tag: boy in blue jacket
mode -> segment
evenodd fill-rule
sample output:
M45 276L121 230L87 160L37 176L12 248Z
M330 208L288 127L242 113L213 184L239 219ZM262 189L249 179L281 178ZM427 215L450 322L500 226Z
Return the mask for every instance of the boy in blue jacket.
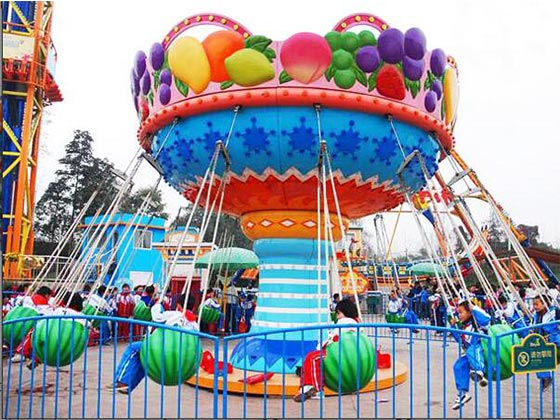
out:
M534 314L533 325L545 324L534 329L533 332L543 336L547 342L555 344L557 356L560 348L560 324L553 322L557 320L557 308L548 302L548 311L544 301L545 297L537 295L534 299L533 304ZM541 387L541 391L543 392L549 389L553 381L551 372L539 372L536 376L540 379Z
M464 353L455 363L453 367L456 387L458 394L452 407L455 411L471 400L472 396L469 393L469 387L470 379L476 382L482 387L488 386L488 382L484 375L485 369L485 363L480 338L474 335L466 334L457 331L452 333L456 340L461 343ZM467 332L478 332L479 330L471 308L469 302L465 301L458 305L457 310L457 315L461 324L457 326L457 321L454 317L450 321L453 326L459 330Z

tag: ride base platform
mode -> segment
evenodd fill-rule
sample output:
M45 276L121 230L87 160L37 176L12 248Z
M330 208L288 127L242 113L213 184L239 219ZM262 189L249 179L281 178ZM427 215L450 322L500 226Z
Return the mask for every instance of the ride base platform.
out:
M300 385L300 378L295 374L286 374L276 373L269 379L262 382L251 384L245 384L244 381L249 377L263 372L246 371L234 368L232 373L228 373L227 378L227 393L234 393L252 395L283 396L281 395L291 396L298 392ZM399 362L394 362L394 367L382 369L377 369L376 375L370 383L359 392L363 393L372 392L376 390L387 389L400 384L406 381L408 373L406 366ZM194 376L186 383L203 389L214 390L214 374L206 372L204 369L200 368L198 374ZM218 378L218 390L223 392L224 386L224 379L221 374ZM325 388L324 392L325 396L333 396L338 395L337 393Z

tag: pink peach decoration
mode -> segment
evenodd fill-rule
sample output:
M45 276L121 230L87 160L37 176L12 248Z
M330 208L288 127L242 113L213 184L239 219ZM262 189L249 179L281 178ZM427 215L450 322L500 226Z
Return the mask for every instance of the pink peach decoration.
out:
M285 71L290 77L299 82L305 84L311 83L321 78L329 66L331 62L332 55L330 47L324 37L313 33L305 32L294 34L283 43L280 54L280 59Z

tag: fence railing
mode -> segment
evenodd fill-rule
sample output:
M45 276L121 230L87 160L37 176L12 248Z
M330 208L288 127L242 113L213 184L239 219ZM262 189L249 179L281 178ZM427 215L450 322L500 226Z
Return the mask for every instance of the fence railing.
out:
M7 418L155 418L191 417L196 418L323 418L336 417L353 418L420 417L425 418L556 417L558 388L556 373L552 373L552 385L547 392L541 392L539 380L534 374L517 375L501 381L490 380L485 388L480 381L473 384L459 359L465 354L460 344L450 335L458 330L426 325L367 323L355 325L330 325L281 330L268 333L250 333L220 338L195 331L149 322L100 316L67 315L24 318L4 322L3 380L2 415ZM462 332L467 338L485 343L484 370L487 379L499 374L499 346L487 336L472 332ZM303 396L299 386L311 376L324 392L300 402L293 401L294 396ZM126 334L108 339L99 324L114 321L128 326ZM471 400L456 410L452 408L457 393L456 381L468 384ZM321 342L335 335L339 337L312 361L306 358L315 348L315 341ZM22 352L26 357L25 362L18 362ZM513 331L497 338L517 333Z

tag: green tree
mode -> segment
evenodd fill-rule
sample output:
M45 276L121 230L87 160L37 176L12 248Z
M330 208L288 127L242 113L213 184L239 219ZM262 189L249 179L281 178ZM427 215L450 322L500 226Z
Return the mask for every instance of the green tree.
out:
M43 238L49 242L54 242L61 238L68 226L71 217L69 213L70 199L67 193L67 189L62 182L51 182L37 204L36 209L36 229L38 236Z
M93 155L92 145L94 141L88 131L75 130L73 138L65 147L65 154L59 161L61 168L57 170L55 180L51 182L37 204L35 224L39 239L55 242L60 240L94 192L99 192L86 212L86 216L93 215L102 206L107 207L117 192L116 183L116 178L113 173L113 164L106 160L97 158Z
M120 211L124 213L129 213L134 214L139 210L143 202L152 189L150 186L145 188L141 188L131 194L127 194L123 199L120 206ZM170 216L165 211L165 205L163 201L161 192L158 188L151 196L147 209L145 213L151 216L166 219Z

